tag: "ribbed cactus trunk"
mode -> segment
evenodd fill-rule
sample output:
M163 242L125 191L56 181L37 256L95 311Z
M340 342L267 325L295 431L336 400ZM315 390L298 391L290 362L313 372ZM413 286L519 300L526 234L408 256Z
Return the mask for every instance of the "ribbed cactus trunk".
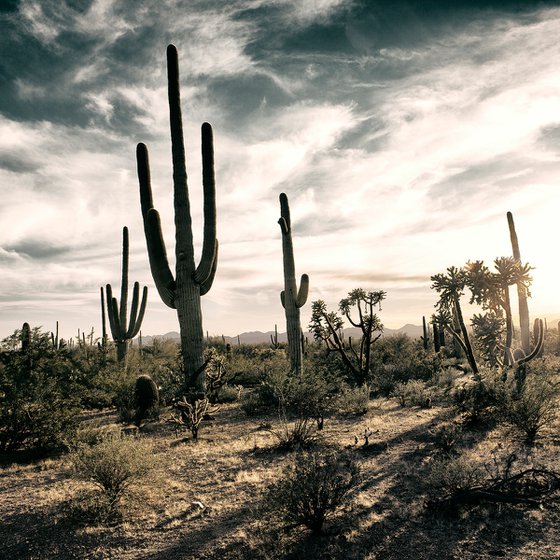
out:
M281 300L286 314L288 347L291 369L292 373L298 375L302 373L303 366L302 351L302 332L300 318L300 308L306 303L310 281L306 273L301 276L300 288L298 292L295 275L295 264L294 259L289 205L287 196L281 192L280 197L281 216L278 222L280 226L282 234L283 265L284 273L284 289L281 293Z
M216 272L218 247L216 236L216 215L213 140L212 129L208 123L202 124L202 149L204 205L204 233L202 254L199 266L195 266L191 217L187 179L185 151L180 103L178 53L174 45L169 45L167 51L168 79L168 92L172 149L176 243L175 248L176 263L175 278L171 272L163 239L159 214L153 205L147 147L141 143L137 145L137 157L141 204L151 270L160 296L166 305L177 310L180 331L185 383L188 388L200 393L205 393L205 380L203 350L203 329L200 297L210 290Z
M530 334L530 322L527 297L526 288L521 284L517 284L518 300L518 305L520 324L521 346L524 352L528 355L531 351ZM507 211L507 217L512 248L513 256L519 263L521 263L521 259L519 246L512 213Z

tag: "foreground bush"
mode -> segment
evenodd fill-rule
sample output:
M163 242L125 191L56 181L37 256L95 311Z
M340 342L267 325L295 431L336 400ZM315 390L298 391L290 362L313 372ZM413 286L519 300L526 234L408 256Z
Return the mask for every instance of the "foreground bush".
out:
M522 386L518 386L516 379L504 384L499 406L499 412L502 420L508 424L518 432L525 435L527 441L532 442L547 427L553 424L558 414L560 393L560 386L553 373L543 368L535 368L527 375Z
M314 534L321 533L325 520L344 504L357 480L357 469L355 465L347 456L333 451L328 452L304 453L298 454L293 462L285 468L279 480L269 487L266 497L268 508L272 511L279 514L285 521L308 527Z
M70 460L73 472L80 479L92 482L101 490L101 496L91 502L99 509L98 516L107 519L113 518L120 513L119 504L122 497L129 490L130 486L143 480L154 470L155 462L151 446L139 439L121 436L119 432L107 433L99 440L92 443L81 442L74 447L70 454Z

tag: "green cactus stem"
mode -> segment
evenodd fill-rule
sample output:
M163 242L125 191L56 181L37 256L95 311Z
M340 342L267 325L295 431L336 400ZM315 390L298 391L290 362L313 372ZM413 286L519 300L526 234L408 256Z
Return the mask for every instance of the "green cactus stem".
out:
M106 284L106 296L107 312L111 333L117 348L117 360L120 362L125 362L129 343L139 332L146 308L148 287L144 287L140 306L139 303L139 295L140 289L138 281L134 283L132 301L130 313L130 319L127 324L128 276L129 254L129 244L128 229L125 225L123 228L123 250L120 307L112 292L112 288L110 284Z
M291 367L291 371L297 375L302 373L303 366L301 336L302 332L300 318L300 308L306 303L309 289L309 278L307 274L302 275L299 289L298 291L295 276L295 264L294 260L290 214L288 199L285 193L281 193L279 197L280 202L281 216L278 222L280 226L282 235L283 266L284 272L284 289L281 293L281 301L285 311L287 326L288 349Z
M167 49L168 89L172 151L175 219L176 256L175 277L171 272L164 243L159 214L153 206L147 146L141 142L137 147L137 159L141 206L151 271L160 297L167 306L176 309L179 321L185 382L186 386L194 389L199 393L205 393L202 314L200 298L210 290L216 271L218 256L218 242L216 238L216 213L213 138L212 127L207 123L202 124L202 168L204 200L204 228L202 253L199 265L195 267L193 240L180 103L178 55L175 45L169 45Z
M527 289L523 284L519 283L517 286L518 296L518 306L520 322L521 347L526 354L529 354L531 350L530 339L530 323L527 296L528 296ZM511 242L512 246L513 257L521 264L521 260L518 239L516 232L512 213L507 211L507 217Z

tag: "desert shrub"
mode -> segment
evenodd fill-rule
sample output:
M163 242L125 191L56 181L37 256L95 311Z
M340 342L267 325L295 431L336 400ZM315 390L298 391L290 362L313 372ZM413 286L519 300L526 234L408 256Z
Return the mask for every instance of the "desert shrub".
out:
M454 369L450 367L441 367L436 373L433 379L434 384L440 388L447 391L453 388L455 378Z
M240 406L244 413L249 417L259 416L264 413L269 412L268 408L263 407L263 404L260 398L253 392L246 392L241 395L241 402Z
M560 391L560 385L547 370L533 371L525 379L521 388L515 380L511 380L504 384L500 397L498 409L501 419L511 426L518 432L524 434L528 442L532 442L543 430L554 422L558 414Z
M370 396L370 389L368 385L362 385L364 386L354 388L346 386L342 388L341 392L336 396L335 405L337 410L341 413L347 415L353 415L357 416L366 414L369 410Z
M158 387L160 406L169 406L175 400L180 397L183 389L184 377L178 360L163 360L154 367L151 371L147 370Z
M357 480L357 467L347 456L333 451L305 453L298 453L292 463L287 466L278 480L269 487L266 496L267 507L272 511L278 514L287 522L306 526L314 533L321 533L325 520L344 504Z
M453 398L454 404L457 410L464 415L466 421L470 423L479 421L488 410L494 410L500 399L500 395L502 391L503 382L501 378L501 373L497 370L489 368L481 368L479 374L479 378L456 389L453 394Z
M135 389L134 380L130 379L121 384L117 390L114 400L114 404L117 410L119 421L125 423L134 423L136 416Z
M93 363L86 363L82 361L76 366L84 374L83 391L81 403L84 407L89 408L100 409L114 406L116 397L123 383L129 383L131 378L129 374L125 372L120 364L108 362L104 364L99 362Z
M463 431L460 425L453 423L445 424L431 431L434 446L437 451L445 455L453 454L461 440Z
M106 519L113 519L120 514L120 502L122 498L132 485L146 479L156 466L152 448L149 444L140 439L122 436L117 432L109 433L91 445L84 442L77 443L70 452L69 458L73 474L78 478L94 483L101 492L101 497L92 500L91 504L97 516L102 516Z
M318 438L317 425L314 420L307 416L291 418L289 418L281 413L279 416L279 424L269 429L270 433L277 439L277 443L276 448L280 451L289 451L307 449L314 445Z
M240 400L241 396L243 393L243 388L241 385L231 386L227 384L219 388L217 392L216 398L216 402L221 403L235 402Z
M254 392L245 396L242 402L242 407L248 415L279 412L282 417L290 419L301 418L308 418L315 419L320 427L325 416L330 411L332 398L336 388L324 375L323 370L307 368L301 376L290 375L287 368L287 364L285 361L282 368L277 367L269 371Z
M29 346L26 350L13 350L0 353L0 451L13 451L24 447L40 453L63 446L71 436L76 426L75 416L79 408L81 390L71 357L66 351L57 351L52 347L49 336L34 328ZM19 336L21 332L17 331L10 339ZM9 344L5 339L1 345Z
M453 497L459 494L468 492L479 485L484 478L484 470L473 460L469 456L462 455L454 458L448 457L443 457L433 462L429 474L424 477L424 481L429 499L440 501L443 496L448 497Z
M391 395L396 398L401 406L417 406L426 407L431 405L431 399L424 383L419 380L410 380L404 383L397 383Z

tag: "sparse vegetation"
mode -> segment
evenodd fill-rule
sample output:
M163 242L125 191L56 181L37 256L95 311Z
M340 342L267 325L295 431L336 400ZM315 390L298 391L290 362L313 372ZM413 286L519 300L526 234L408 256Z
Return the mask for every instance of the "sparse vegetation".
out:
M147 287L141 296L136 282L128 314L128 229L124 227L121 301L114 299L110 285L101 290L102 334L98 339L93 328L64 342L56 335L26 324L0 343L0 556L8 558L123 558L185 558L229 560L287 558L482 558L542 558L545 545L550 558L559 558L560 444L558 439L560 396L560 332L546 333L546 323L537 317L530 336L528 306L532 267L522 263L511 212L507 215L514 256L495 258L492 271L479 259L430 277L438 300L430 324L423 315L422 337L386 336L378 314L387 292L353 288L333 312L322 299L312 302L310 329L315 342L303 336L299 309L307 303L309 279L304 273L297 289L288 196L280 194L284 290L280 293L287 320L287 345L280 342L276 326L270 344L228 344L225 337L203 337L201 299L211 288L217 268L216 199L212 127L202 124L203 242L198 267L195 261L182 125L177 50L170 44L167 51L176 237L175 273L169 267L158 212L154 209L147 147L136 146L142 215L151 271L162 301L178 312L180 343L156 337L150 344L133 344L146 309ZM521 332L514 330L513 289L517 289ZM462 314L468 290L470 304L480 308L470 321ZM440 512L462 514L460 525ZM114 341L106 337L106 314ZM150 477L161 463L158 478ZM141 498L132 500L134 486ZM82 527L73 526L77 513Z
M284 520L295 525L303 525L310 529L314 534L320 533L327 518L343 505L353 487L357 481L357 467L349 457L335 452L325 452L303 453L297 454L292 463L285 468L279 479L270 486L266 496L267 504L272 511L279 513Z
M119 507L121 498L133 484L137 484L148 476L154 468L155 464L152 447L144 441L129 437L124 437L118 432L110 432L101 436L100 440L92 443L78 443L71 452L69 457L73 473L79 478L94 483L102 493L102 497L88 501L92 508L90 513L100 521L111 520L120 513Z

